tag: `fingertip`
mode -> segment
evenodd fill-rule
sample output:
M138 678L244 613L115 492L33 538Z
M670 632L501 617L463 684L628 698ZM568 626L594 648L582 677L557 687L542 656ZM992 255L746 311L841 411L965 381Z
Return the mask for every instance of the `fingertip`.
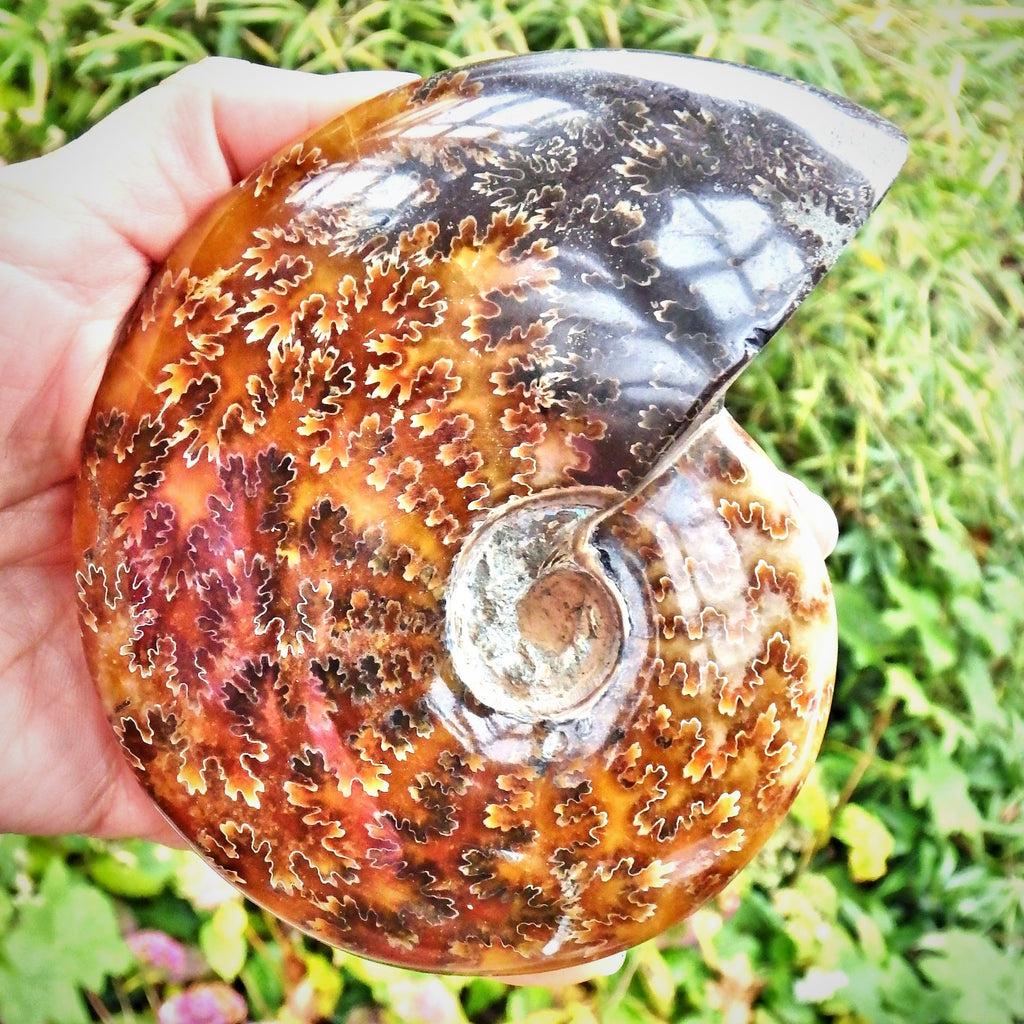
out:
M811 516L811 527L823 557L827 558L834 550L838 542L839 534L839 525L833 509L823 497L808 490L809 502L812 509Z
M420 76L413 72L385 69L356 71L342 71L318 76L324 83L336 84L341 88L346 97L360 96L369 98L388 90L420 79Z
M623 951L595 962L593 967L598 968L595 972L594 976L609 976L619 971L624 964L627 952Z
M621 952L611 956L573 967L550 971L516 975L502 976L499 980L509 985L522 986L558 987L582 983L597 977L608 976L617 972L623 965L627 953Z
M839 535L839 528L836 516L830 504L820 495L811 490L801 480L790 477L791 492L819 548L823 558L827 558L836 547Z

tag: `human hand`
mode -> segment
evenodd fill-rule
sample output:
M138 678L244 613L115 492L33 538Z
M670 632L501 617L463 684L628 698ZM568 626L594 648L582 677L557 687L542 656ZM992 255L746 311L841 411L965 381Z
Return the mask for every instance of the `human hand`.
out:
M215 58L189 68L115 112L80 139L49 156L0 170L0 511L0 830L34 834L84 833L104 837L136 836L181 846L181 840L145 794L121 754L89 679L79 639L70 534L72 496L82 433L119 324L152 272L189 224L234 183L287 142L361 100L408 79L405 75L371 72L322 77L258 67ZM802 505L825 554L835 543L835 518L823 501L803 492ZM583 980L616 965L608 961L515 981L554 984Z

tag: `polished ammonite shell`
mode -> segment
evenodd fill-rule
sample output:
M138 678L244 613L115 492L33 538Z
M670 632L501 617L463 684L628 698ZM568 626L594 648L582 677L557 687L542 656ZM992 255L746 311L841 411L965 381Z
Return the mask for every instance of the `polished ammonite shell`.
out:
M817 754L830 700L837 638L827 573L783 476L722 409L723 390L817 281L883 194L903 158L903 138L887 124L834 97L752 70L665 54L552 53L485 63L393 91L338 118L251 174L184 238L153 278L123 330L88 423L75 515L80 607L88 662L125 752L167 817L208 861L263 906L327 942L386 961L429 969L500 974L566 966L624 949L679 921L745 865L786 811Z

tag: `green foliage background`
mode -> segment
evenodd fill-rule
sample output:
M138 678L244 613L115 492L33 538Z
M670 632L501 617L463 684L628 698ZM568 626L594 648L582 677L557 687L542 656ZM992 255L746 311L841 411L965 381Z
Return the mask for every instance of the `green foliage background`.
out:
M480 56L568 47L621 46L672 50L756 65L840 92L897 122L911 139L910 159L888 198L837 267L730 394L730 408L771 453L834 503L843 534L831 564L840 612L841 658L834 713L819 765L786 825L735 887L676 931L631 953L618 976L560 990L512 989L493 981L427 978L333 954L235 901L199 897L191 857L138 843L0 838L0 1020L7 1024L108 1020L151 1022L162 1004L197 984L228 985L245 996L253 1020L571 1024L676 1021L1003 1024L1024 1021L1024 374L1024 220L1021 177L1024 112L1024 10L1012 3L859 2L516 0L254 0L0 0L0 152L7 161L31 158L72 138L135 93L211 52L314 71L394 66L427 73ZM190 956L190 976L176 981L131 953L124 938L137 928L157 929L181 941Z

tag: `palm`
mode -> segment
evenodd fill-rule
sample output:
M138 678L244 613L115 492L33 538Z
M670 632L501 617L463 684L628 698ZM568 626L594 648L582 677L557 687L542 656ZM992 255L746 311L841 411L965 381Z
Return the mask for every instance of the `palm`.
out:
M7 313L0 325L0 685L0 816L5 828L26 832L77 830L105 832L132 831L122 812L134 806L143 831L159 835L159 818L149 810L121 765L87 678L75 625L75 593L70 561L71 498L78 443L109 342L111 329L146 276L146 260L122 240L113 242L72 208L67 197L23 192L17 179L24 169L12 168L3 198L4 246L0 254L0 281ZM119 286L104 289L95 268L106 263Z

